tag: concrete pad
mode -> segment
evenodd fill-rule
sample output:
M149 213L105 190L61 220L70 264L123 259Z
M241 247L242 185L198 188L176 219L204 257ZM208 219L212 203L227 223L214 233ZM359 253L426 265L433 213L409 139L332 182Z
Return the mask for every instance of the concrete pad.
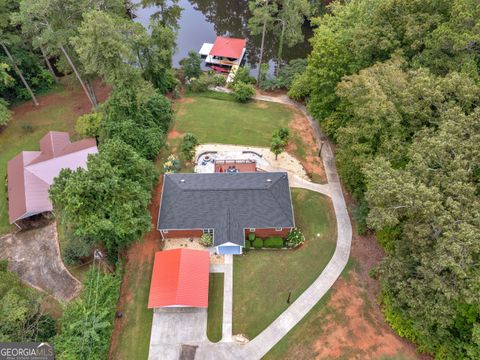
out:
M201 308L166 308L154 310L150 343L149 360L175 360L179 359L182 348L182 344L193 344L208 341L206 336L207 324L207 309Z

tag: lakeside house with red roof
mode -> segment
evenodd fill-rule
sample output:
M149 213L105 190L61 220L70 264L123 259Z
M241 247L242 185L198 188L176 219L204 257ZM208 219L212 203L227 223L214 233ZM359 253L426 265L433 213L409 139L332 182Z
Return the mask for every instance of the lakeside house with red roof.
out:
M9 218L10 223L15 223L20 220L45 212L53 211L53 207L49 197L48 191L54 180L64 168L75 170L79 168L86 168L88 154L94 154L98 152L95 139L85 139L72 143L67 132L49 131L40 141L40 151L23 151L7 163L8 184Z
M243 39L218 36L213 44L205 42L199 52L200 56L205 57L205 62L208 64L219 65L231 67L235 66L239 66L242 61L246 51L247 40Z

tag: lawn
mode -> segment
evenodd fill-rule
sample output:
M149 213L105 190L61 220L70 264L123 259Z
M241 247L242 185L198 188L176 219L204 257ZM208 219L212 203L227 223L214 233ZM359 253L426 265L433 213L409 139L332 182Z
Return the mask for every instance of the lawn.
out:
M209 304L208 309L207 332L208 339L213 342L219 342L222 338L223 309L223 297L224 277L224 273L211 273L209 281Z
M288 307L287 300L291 292L290 301L291 303L317 278L332 256L335 248L336 240L336 224L334 214L328 199L320 194L301 189L293 189L292 193L296 224L305 234L306 242L302 247L296 250L251 250L247 255L234 257L233 334L244 334L251 339L258 335L264 329Z
M23 150L38 150L39 146L38 142L45 134L48 130L66 131L73 132L74 124L77 116L73 110L77 99L71 97L71 91L63 91L55 94L58 101L42 106L32 111L19 111L23 105L13 109L15 114L10 122L4 129L0 131L0 179L5 179L6 175L8 161ZM6 186L0 186L0 234L7 233L11 228L8 219L8 208L6 190ZM27 132L23 130L22 125L29 123L33 126L33 132Z
M222 143L226 144L260 146L269 147L273 132L281 127L287 127L293 115L293 111L285 105L263 102L253 102L242 104L232 101L231 95L206 93L201 95L192 95L185 98L179 103L176 116L174 129L181 133L189 132L195 134L201 143Z
M152 251L151 255L142 262L137 258L129 262L126 268L122 286L126 286L126 293L122 289L123 303L120 309L123 313L123 317L117 321L121 321L121 331L117 338L117 341L110 355L110 359L122 360L137 359L142 360L146 360L148 356L150 340L150 335L153 317L152 309L147 308L150 287L151 275L153 265L154 251Z

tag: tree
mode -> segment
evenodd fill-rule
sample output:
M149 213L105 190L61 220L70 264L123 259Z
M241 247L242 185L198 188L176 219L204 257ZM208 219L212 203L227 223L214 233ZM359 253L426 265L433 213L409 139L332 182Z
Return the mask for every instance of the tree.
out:
M121 78L125 77L125 73L135 71L132 66L140 61L131 44L146 43L148 40L146 30L141 24L133 22L123 17L112 15L102 11L93 10L84 14L84 19L78 30L78 35L71 38L70 42L74 46L87 73L92 74L98 74L104 76L109 83L116 87Z
M8 123L11 118L11 113L8 109L7 107L8 103L4 100L0 98L0 127L4 126ZM12 80L12 79L8 74L6 70L8 69L8 65L0 63L0 82L4 84L4 85L8 85Z
M285 151L286 143L275 133L272 137L270 149L275 155L275 160L279 159L278 158L278 155Z
M92 137L98 139L100 131L101 124L103 117L103 112L93 112L95 113L86 114L79 117L76 122L75 129L78 134L83 137Z
M274 21L274 16L278 10L277 5L275 1L271 2L268 0L249 0L249 8L253 16L249 20L248 25L251 31L252 35L262 34L258 67L257 83L259 83L262 75L262 71L261 67L263 59L264 46L265 42L265 38L267 31L271 31L273 29Z
M133 147L140 154L144 157L151 160L156 158L165 141L165 136L174 113L173 112L170 101L152 88L151 84L133 75L132 82L118 87L114 89L104 107L105 115L101 124L100 135L100 141L104 142L110 139L120 139Z
M201 58L199 54L198 54L194 51L190 51L187 58L180 60L180 64L184 72L184 74L187 79L198 78L201 74L202 73L201 66Z
M183 154L186 160L191 161L193 158L195 154L195 149L198 144L199 144L198 140L193 134L189 133L188 133L184 135L181 146L181 151Z
M100 147L100 153L89 157L87 164L87 170L81 169L74 172L70 170L63 170L55 180L50 189L50 196L57 212L62 222L67 224L72 233L74 239L81 239L92 246L99 244L105 246L111 255L115 256L118 250L126 247L134 241L138 240L151 227L150 216L147 208L156 176L153 164L143 158L135 152L133 148L118 140L114 140L106 143Z
M46 341L50 341L55 334L55 321L48 315L43 313L40 308L42 297L40 293L22 284L18 277L12 273L7 269L8 261L0 261L0 315L2 319L0 323L0 341L5 342L9 342L22 341L27 342L38 341L42 342Z
M282 58L284 44L285 42L289 48L304 40L302 29L302 26L305 20L311 13L311 6L308 0L281 0L278 8L279 10L276 19L279 24L279 37L278 54L279 68Z
M178 30L178 21L180 18L182 10L183 10L179 4L178 6L179 0L173 0L169 1L165 0L142 0L142 6L145 7L151 6L159 9L151 15L152 20L159 23L163 26L173 30Z

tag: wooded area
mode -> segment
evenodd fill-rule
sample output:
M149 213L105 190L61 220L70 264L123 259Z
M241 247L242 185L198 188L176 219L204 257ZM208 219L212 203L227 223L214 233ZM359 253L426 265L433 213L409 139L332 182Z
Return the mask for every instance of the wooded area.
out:
M309 58L306 72L295 80L289 93L292 98L307 100L309 109L327 133L337 144L337 163L344 183L359 201L355 213L359 231L374 230L388 257L376 272L382 284L382 300L387 321L401 335L420 345L419 350L433 353L437 359L478 359L480 355L480 276L478 264L480 257L480 31L480 4L474 0L437 1L403 0L353 0L344 4L334 3L329 14L315 21L317 28L312 40L313 50Z

